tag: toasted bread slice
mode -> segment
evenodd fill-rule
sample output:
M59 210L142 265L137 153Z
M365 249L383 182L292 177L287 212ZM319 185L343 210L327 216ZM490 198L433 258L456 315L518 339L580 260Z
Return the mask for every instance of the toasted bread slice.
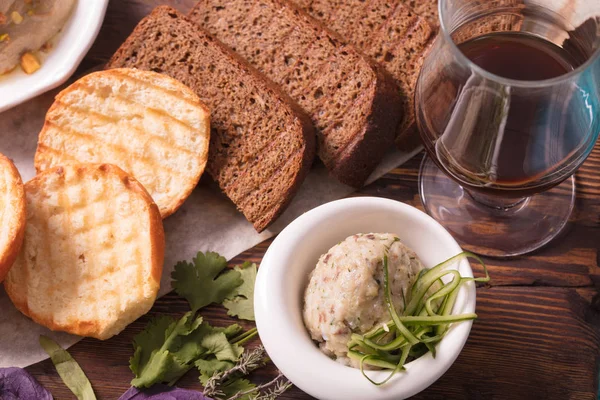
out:
M23 247L4 283L8 295L18 310L36 322L53 330L59 330L78 335L106 339L116 334L150 309L158 293L163 264L165 241L159 209L141 184L118 167L106 164L70 164L44 171L25 184L28 217Z
M141 182L157 204L164 218L176 211L190 194L199 181L207 163L210 132L209 111L194 92L174 78L153 72L130 69L117 69L92 73L80 79L59 93L47 114L44 126L39 136L38 147L35 157L35 166L38 172L70 162L91 163L110 163L118 166Z
M161 6L140 22L133 32L108 63L107 68L134 67L146 70L160 71L181 81L194 90L212 111L212 126L208 170L224 192L260 233L283 212L307 175L315 154L315 137L309 118L280 90L246 62L185 17L172 8Z
M354 187L361 187L392 144L401 111L398 89L389 76L336 34L330 31L290 2L283 0L200 0L188 15L192 20L244 57L259 70L276 83L309 114L317 131L319 156L332 175L340 181Z
M342 36L368 56L382 65L389 74L393 76L400 89L403 100L402 113L403 117L396 130L396 143L402 150L408 150L417 143L416 136L414 109L414 94L417 80L425 55L437 34L437 0L375 0L367 2L363 0L294 0L308 13ZM417 13L408 5L420 11Z
M26 214L25 197L23 184L19 172L11 160L0 153L0 284L3 280L13 264L21 248L25 230Z

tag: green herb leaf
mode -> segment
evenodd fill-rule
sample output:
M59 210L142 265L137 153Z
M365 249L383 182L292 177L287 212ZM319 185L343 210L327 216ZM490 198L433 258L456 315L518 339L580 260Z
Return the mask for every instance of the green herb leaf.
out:
M220 361L230 361L234 362L237 361L244 350L240 345L229 343L226 336L223 332L218 332L214 331L206 334L201 341L201 345L206 349L206 354L213 354Z
M236 378L238 379L233 379L226 382L220 386L220 390L224 393L224 397L216 397L223 399L227 399L241 392L246 392L256 388L256 385L246 379L242 378ZM255 393L249 393L238 398L241 400L250 400Z
M200 317L194 318L194 313L188 312L179 320L164 316L160 316L149 322L146 328L134 337L134 354L130 361L130 368L135 375L131 383L135 387L149 387L157 383L162 382L173 384L190 369L194 367L194 363L203 358L229 362L233 365L244 351L241 345L229 341L239 336L242 328L236 324L223 328L211 326Z
M172 286L179 295L187 299L191 307L193 312L212 303L220 303L224 300L234 295L236 288L243 284L243 280L239 271L231 270L221 274L221 273L227 266L227 262L225 258L214 252L208 252L205 254L199 251L191 264L185 261L177 263L174 270L171 275L172 279Z
M195 335L191 335L202 325L202 317L194 319L192 312L185 314L179 321L163 316L157 318L150 322L144 330L134 337L134 355L130 361L130 368L136 376L131 383L134 387L148 387L159 382L166 382L173 383L192 367L191 362L201 355L205 350L195 339Z
M232 368L235 364L229 361L221 361L214 358L208 359L200 359L195 362L195 365L198 369L200 373L200 380L203 385L206 385L206 382L216 373L223 372Z
M41 335L39 341L44 350L50 357L59 375L65 384L79 400L97 400L94 393L90 382L77 362L72 358L70 354L54 341L46 336Z
M246 262L240 267L236 267L235 270L239 272L244 283L236 289L233 297L224 301L223 304L228 310L228 315L232 316L236 316L241 319L255 321L253 301L255 281L257 274L257 266L253 263Z

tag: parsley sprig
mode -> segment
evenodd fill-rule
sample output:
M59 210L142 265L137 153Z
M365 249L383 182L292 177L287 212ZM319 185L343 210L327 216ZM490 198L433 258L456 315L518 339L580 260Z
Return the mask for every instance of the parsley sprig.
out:
M130 368L135 375L131 385L140 388L146 388L158 383L174 384L189 370L196 368L200 374L200 380L204 387L204 394L219 399L252 400L273 400L292 385L281 374L270 382L257 386L244 377L269 361L263 346L251 351L244 351L243 345L257 335L256 327L245 332L237 323L224 328L210 326L198 313L203 307L212 304L223 304L228 310L229 315L248 320L254 320L253 306L254 284L257 273L257 264L247 263L229 270L226 259L215 252L199 253L191 262L178 262L172 274L172 286L178 294L186 299L190 305L191 310L178 320L167 316L159 316L150 321L144 330L134 337L134 354L130 360Z
M212 303L220 304L226 299L234 296L236 288L244 284L241 274L238 270L231 270L223 272L227 267L227 259L214 252L208 252L205 254L199 251L191 263L183 261L177 263L171 275L172 279L172 286L176 293L183 297L188 301L193 312L195 312L204 307Z

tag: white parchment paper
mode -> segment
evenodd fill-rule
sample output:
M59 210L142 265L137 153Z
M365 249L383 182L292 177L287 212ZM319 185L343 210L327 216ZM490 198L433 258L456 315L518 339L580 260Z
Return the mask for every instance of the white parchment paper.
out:
M180 210L165 220L166 246L165 265L161 287L161 296L170 291L170 274L172 267L179 260L190 259L199 251L214 250L229 259L274 235L301 214L321 204L349 195L354 190L330 178L323 166L317 162L290 207L268 231L258 234L211 180L203 180ZM33 160L37 144L37 136L42 127L45 114L52 102L57 89L0 114L0 152L13 159L25 183L35 175ZM62 333L52 332L34 323L16 310L0 285L0 367L24 367L48 358L38 344L39 335L44 334L52 337L65 347L71 346L82 338ZM369 181L373 181L388 171L406 161L419 151L409 154L393 151L387 155Z

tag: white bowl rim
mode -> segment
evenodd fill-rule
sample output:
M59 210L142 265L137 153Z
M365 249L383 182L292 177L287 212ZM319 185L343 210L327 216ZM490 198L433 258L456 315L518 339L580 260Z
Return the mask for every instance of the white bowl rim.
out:
M65 82L75 71L93 44L99 32L103 22L109 0L77 0L76 7L60 33L54 48L50 50L47 60L42 64L42 68L31 75L26 75L17 69L0 78L0 93L4 91L10 91L10 95L0 96L0 112L5 111L54 88Z
M325 400L343 399L348 400L387 400L408 398L422 391L442 376L457 358L467 340L472 324L472 320L453 325L447 334L437 347L437 355L435 360L430 353L406 365L406 371L396 375L386 384L380 387L371 384L363 377L358 369L347 367L330 359L320 351L310 338L305 328L301 333L293 323L282 299L287 289L283 284L286 272L285 259L293 253L293 244L309 233L330 216L336 213L349 212L353 209L363 207L385 208L391 211L408 214L431 230L432 234L445 241L456 254L462 251L459 245L441 225L427 214L413 207L395 200L373 197L353 197L326 203L298 217L279 234L270 246L261 263L256 280L254 302L256 323L261 340L272 361L285 376L300 389L317 398ZM470 282L461 287L454 310L460 312L475 312L475 285ZM473 277L469 262L463 258L456 267L464 277ZM377 371L367 371L371 379L382 380L387 376L387 372Z

